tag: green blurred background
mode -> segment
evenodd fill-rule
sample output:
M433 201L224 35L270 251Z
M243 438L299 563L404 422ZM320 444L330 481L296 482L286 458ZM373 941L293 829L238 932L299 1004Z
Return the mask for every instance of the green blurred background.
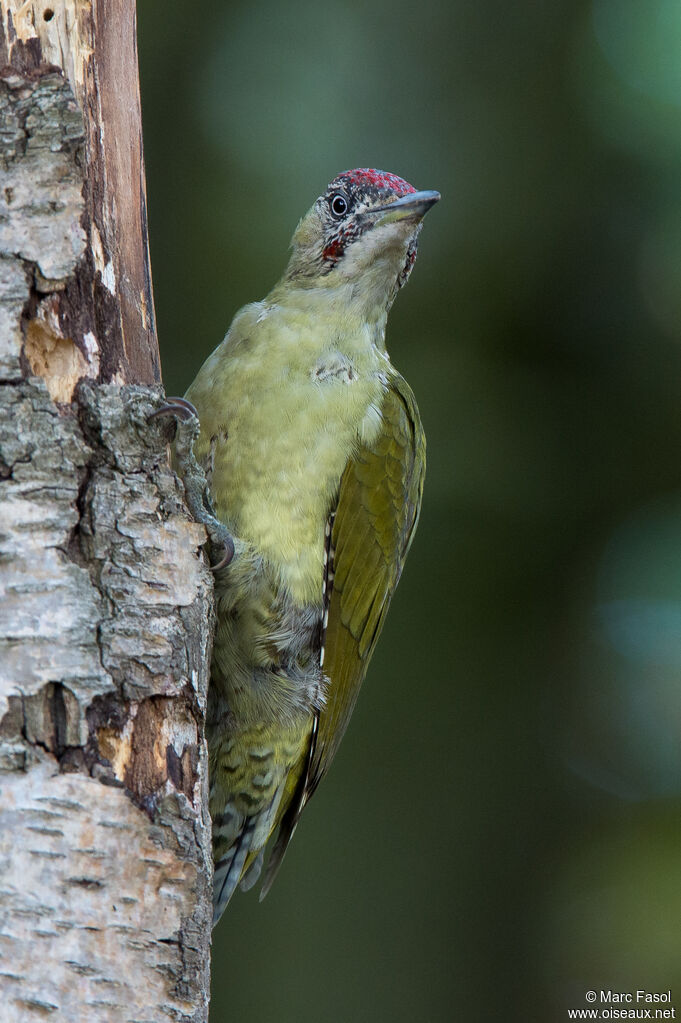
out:
M180 4L139 0L139 39L153 273L165 383L169 393L182 393L242 303L262 298L283 270L296 221L336 173L355 166L377 166L444 196L426 220L414 275L390 316L388 348L417 395L428 435L429 467L419 532L353 720L335 765L306 813L268 900L238 893L214 935L212 1023L498 1020L559 1021L585 1004L586 989L671 990L681 1014L681 697L681 5L678 0L428 0L368 6L361 1Z

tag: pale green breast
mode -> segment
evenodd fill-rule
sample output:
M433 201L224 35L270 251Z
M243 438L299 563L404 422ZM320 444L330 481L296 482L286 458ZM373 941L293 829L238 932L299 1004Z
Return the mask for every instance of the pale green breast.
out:
M259 304L245 308L236 318L225 342L210 356L186 395L198 408L203 430L197 453L208 461L211 472L211 490L218 516L242 539L252 543L280 575L295 601L311 603L320 600L325 524L345 467L361 440L368 441L380 426L380 408L390 365L385 354L376 350L368 327L360 322L340 324L331 309L327 319L319 309L311 317L306 309Z

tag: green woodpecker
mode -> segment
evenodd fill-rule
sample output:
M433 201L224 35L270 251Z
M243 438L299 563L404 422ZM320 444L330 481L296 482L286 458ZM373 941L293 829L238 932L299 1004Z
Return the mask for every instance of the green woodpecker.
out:
M195 455L205 470L214 514L229 534L230 563L216 572L216 625L207 721L214 862L214 915L217 922L239 882L246 889L258 879L268 838L278 829L260 897L268 891L304 807L330 765L349 720L413 536L419 512L425 467L425 440L414 396L391 362L385 347L386 319L393 300L412 272L423 215L440 197L436 191L418 191L398 176L371 169L358 169L337 176L300 222L293 236L291 259L281 280L263 301L245 306L237 314L223 343L208 358L185 396L201 420Z

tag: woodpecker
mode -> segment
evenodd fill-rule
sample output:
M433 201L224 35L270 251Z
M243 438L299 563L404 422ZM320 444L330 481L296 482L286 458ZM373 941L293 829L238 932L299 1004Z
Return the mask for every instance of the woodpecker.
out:
M183 420L198 415L194 453L206 476L210 507L203 519L228 552L215 576L216 623L207 716L214 865L214 923L219 919L238 884L246 890L259 878L267 841L277 831L260 895L268 892L303 809L329 767L345 731L413 537L419 515L425 467L425 438L413 392L392 364L385 347L386 315L414 265L423 216L440 197L437 191L419 191L394 174L361 167L338 175L298 224L286 273L265 299L239 310L222 344L209 357L175 410Z

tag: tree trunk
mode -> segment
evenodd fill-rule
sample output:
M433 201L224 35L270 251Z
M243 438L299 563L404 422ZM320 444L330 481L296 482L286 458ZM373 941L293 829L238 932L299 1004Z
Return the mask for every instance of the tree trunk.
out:
M199 552L206 533L186 514L181 488L168 466L165 427L146 421L161 392L149 267L133 0L0 0L0 1000L2 1021L203 1021L208 1013L211 866L204 717L212 622L212 582Z

